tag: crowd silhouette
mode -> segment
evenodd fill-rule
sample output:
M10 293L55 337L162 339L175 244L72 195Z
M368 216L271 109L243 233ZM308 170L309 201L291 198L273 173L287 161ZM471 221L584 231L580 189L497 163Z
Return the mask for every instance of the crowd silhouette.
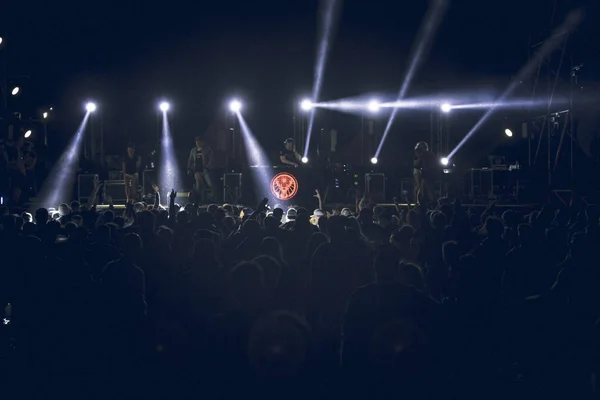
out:
M0 379L7 399L80 398L97 399L228 398L396 398L417 399L544 398L597 399L596 376L600 369L600 272L596 246L600 245L599 208L591 205L580 210L544 208L535 209L467 208L455 200L440 199L434 207L388 208L362 203L356 214L348 210L268 209L265 200L253 210L230 205L201 207L175 205L175 193L170 193L168 210L160 208L158 190L155 205L130 204L124 212L73 203L60 205L58 218L42 207L31 214L12 215L6 207L1 208L0 300L5 313L0 350Z

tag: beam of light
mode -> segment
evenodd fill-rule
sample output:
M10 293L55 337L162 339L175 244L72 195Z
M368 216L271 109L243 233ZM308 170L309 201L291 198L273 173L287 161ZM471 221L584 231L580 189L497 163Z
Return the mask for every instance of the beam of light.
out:
M452 105L451 108L452 110L463 109L480 109L501 108L506 109L515 108L519 109L540 106L547 105L548 101L547 100L514 100L502 102L489 102L468 104L464 104ZM562 99L557 102L560 103L565 103L568 101L566 99Z
M168 114L165 110L162 114L162 126L161 149L161 159L159 179L159 186L162 193L161 195L161 199L168 199L169 192L173 189L177 191L182 189L181 185L182 183L178 168L177 160L175 155L168 117Z
M258 143L255 136L247 124L240 112L235 113L238 119L249 163L252 167L253 177L256 187L260 190L256 191L257 199L255 200L261 200L265 197L269 199L269 203L272 207L276 202L271 193L270 185L273 174L272 168L269 164L269 160L263 149Z
M42 207L46 208L53 207L57 208L61 202L67 202L72 200L72 191L74 184L77 167L77 163L81 152L81 145L91 113L87 111L73 138L65 151L54 165L44 183L40 191L39 196L40 201L34 205L37 207Z
M170 109L170 104L168 102L164 101L159 104L159 110L162 112L168 112Z
M335 29L336 22L340 9L338 0L324 0L321 4L322 17L320 41L318 47L314 77L312 95L312 102L317 102L320 95L326 63L330 45ZM308 155L315 115L315 108L310 110L304 153L303 157Z
M447 166L449 163L449 159L445 157L443 158L441 158L440 162L443 166Z
M308 163L309 159L306 157L302 157L301 161L305 164Z
M372 157L370 161L371 161L372 164L377 164L378 162L378 158L374 157Z
M570 31L581 23L583 17L583 13L580 9L569 13L563 22L542 45L529 61L524 65L503 93L494 104L501 105L524 80L534 72L537 66L553 52L557 49L561 42L567 38ZM486 111L484 115L449 154L449 158L452 158L456 153L470 138L491 116L499 106L494 105Z
M242 108L242 104L239 100L233 99L235 100L230 101L229 106L229 110L234 113L238 113L241 112Z
M90 113L96 112L97 106L96 104L92 102L88 102L86 105L86 111Z
M405 96L412 82L418 68L424 59L427 51L430 47L436 32L448 7L448 0L434 0L425 17L417 35L416 46L410 58L410 63L406 74L397 98L398 101L402 100ZM375 157L379 157L380 153L395 119L398 108L394 108L389 118L376 152Z
M11 93L13 96L17 95L20 91L20 87L17 86L12 89Z

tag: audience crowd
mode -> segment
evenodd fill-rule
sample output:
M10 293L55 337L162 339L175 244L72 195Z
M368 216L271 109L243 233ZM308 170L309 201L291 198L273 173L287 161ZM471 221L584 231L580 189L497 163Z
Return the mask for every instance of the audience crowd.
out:
M56 217L45 208L15 216L5 207L0 208L0 301L4 310L0 349L0 386L5 399L81 398L92 399L266 398L400 398L409 399L554 398L597 399L596 377L600 369L600 268L595 249L600 243L599 209L593 205L577 211L544 207L537 209L464 208L459 202L441 199L435 207L388 208L362 203L357 212L269 208L264 200L254 211L229 205L201 207L175 205L172 192L167 210L155 205L133 204L124 211L83 206L76 202L61 205Z

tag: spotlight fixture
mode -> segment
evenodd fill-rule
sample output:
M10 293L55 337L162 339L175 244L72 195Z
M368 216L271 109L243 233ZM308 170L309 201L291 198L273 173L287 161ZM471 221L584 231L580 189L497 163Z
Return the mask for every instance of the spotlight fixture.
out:
M12 89L11 93L13 96L17 95L20 91L20 87L17 86Z
M443 166L448 166L449 162L449 159L445 157L443 159L442 157L440 161Z
M372 164L376 164L378 163L378 159L376 157L372 157L374 158L370 158L372 159L370 160Z
M169 111L170 107L170 104L168 102L164 101L160 103L159 106L160 111L165 112Z
M42 117L43 115L43 119L47 119L49 114L47 113L49 112L43 112Z
M505 131L504 132L507 137L513 137L513 133L511 129L505 129Z
M1 38L0 36L0 44L2 44L3 40L2 36Z
M380 102L376 100L372 100L367 104L367 108L370 112L375 113L376 113L380 110L381 106Z
M309 161L307 157L302 157L302 160L301 158L302 163L306 164Z
M92 102L88 102L86 105L86 111L91 113L95 112L97 108L96 104Z
M32 130L27 130L24 134L24 138L26 138L26 139L30 137L31 137L32 133Z
M452 109L452 106L450 104L446 103L445 103L440 106L441 111L445 113L449 113Z
M312 110L314 106L312 102L308 99L304 99L300 104L300 106L303 111L308 111Z
M229 104L229 107L230 111L236 113L241 111L242 107L242 105L240 101L236 100L232 100Z

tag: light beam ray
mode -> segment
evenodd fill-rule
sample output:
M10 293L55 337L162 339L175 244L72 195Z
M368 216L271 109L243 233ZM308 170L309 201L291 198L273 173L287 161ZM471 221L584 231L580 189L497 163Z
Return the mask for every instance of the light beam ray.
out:
M331 41L335 31L337 17L339 16L340 8L338 0L323 0L322 5L322 15L323 15L321 27L322 33L320 37L317 54L317 60L314 73L314 78L311 102L317 102L320 95L325 69ZM311 137L315 116L315 108L313 107L310 111L304 152L303 156L307 158L309 149Z
M406 74L398 95L397 101L401 101L405 97L408 90L418 69L425 58L426 54L430 47L436 32L448 7L448 0L435 0L430 7L419 30L416 41L416 46L410 59L410 63ZM378 158L396 116L398 108L393 108L392 112L389 118L380 142L374 158Z
M469 139L491 116L496 110L512 93L527 77L533 73L537 66L557 48L563 40L566 40L570 31L581 23L583 17L583 13L580 9L570 12L562 23L542 45L534 55L521 69L500 97L494 103L495 105L488 109L483 116L450 153L447 157L451 159L456 153Z
M39 197L40 199L39 203L36 202L35 207L42 207L46 208L53 207L57 208L60 203L72 200L72 189L74 185L78 159L81 153L81 145L90 116L91 112L87 111L74 136L68 146L66 150L52 168L41 189Z

